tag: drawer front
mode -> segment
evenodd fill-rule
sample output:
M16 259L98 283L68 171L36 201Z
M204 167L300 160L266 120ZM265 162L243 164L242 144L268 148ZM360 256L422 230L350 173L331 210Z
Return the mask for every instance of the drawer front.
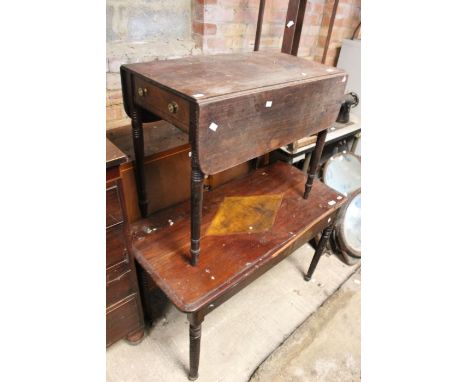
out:
M108 346L124 337L129 333L142 327L143 323L141 322L136 297L132 297L125 301L123 303L106 310L106 344Z
M115 278L111 280L106 283L106 306L109 307L115 304L136 292L133 282L133 274L130 268L128 267L119 275Z
M113 227L106 230L106 269L114 265L123 261L128 261L128 256L124 238L123 223Z
M123 222L123 212L121 206L121 200L120 191L117 185L113 181L110 187L106 187L106 228L108 228Z
M190 112L189 102L186 100L178 96L137 77L134 80L135 85L134 87L135 91L134 98L137 104L170 122L188 133L189 126Z

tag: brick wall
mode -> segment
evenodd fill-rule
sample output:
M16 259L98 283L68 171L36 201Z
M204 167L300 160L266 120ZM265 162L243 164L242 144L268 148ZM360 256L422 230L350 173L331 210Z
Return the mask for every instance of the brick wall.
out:
M123 110L119 71L120 65L125 63L147 61L154 59L167 59L201 53L207 54L246 51L253 51L258 13L259 0L107 0L107 129L130 123ZM308 0L298 55L321 62L334 0ZM342 39L351 37L360 20L360 0L340 0L326 63L335 65ZM260 50L281 50L283 30L285 22L288 0L266 0L266 4Z
M130 123L123 109L119 69L122 64L160 59L167 59L202 53L195 46L192 34L191 20L192 14L191 0L107 0L107 22L106 31L107 35L106 70L107 82L106 86L107 128L117 127Z
M329 46L325 63L329 65L335 65L338 58L342 40L352 38L353 34L361 20L360 10L361 8L361 0L340 0L338 6ZM317 48L313 60L321 62L323 54L327 35L330 23L334 2L334 0L324 0L324 10L319 33ZM360 39L360 32L358 35Z

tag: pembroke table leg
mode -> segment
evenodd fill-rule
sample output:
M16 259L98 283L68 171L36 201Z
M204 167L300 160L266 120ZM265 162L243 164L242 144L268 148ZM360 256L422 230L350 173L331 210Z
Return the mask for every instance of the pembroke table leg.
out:
M191 186L191 264L194 266L198 264L199 255L200 253L200 237L202 213L203 197L203 182L204 176L200 169L196 166L192 165Z
M308 176L303 197L307 199L311 190L314 179L316 175L317 169L322 153L325 143L327 132L327 130L324 130L317 134L317 140L315 148L313 153L311 162L308 171Z
M313 257L307 273L304 277L305 281L310 281L310 280L315 269L323 253L332 231L334 227L334 222L325 228L320 239L316 250Z
M134 107L131 114L132 126L132 133L136 167L135 170L135 174L139 206L142 218L147 216L148 201L146 194L145 178L144 173L144 146L143 127L141 117L141 111L139 107L135 106Z
M193 313L188 315L190 324L189 332L190 344L190 369L188 378L192 381L198 379L198 373L200 357L201 337L201 325L203 321L203 317L197 313Z

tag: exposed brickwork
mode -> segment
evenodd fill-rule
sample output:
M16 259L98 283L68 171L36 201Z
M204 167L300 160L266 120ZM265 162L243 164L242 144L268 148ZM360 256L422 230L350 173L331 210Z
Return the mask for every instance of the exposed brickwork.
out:
M361 0L340 0L337 10L336 16L325 63L331 65L335 65L338 58L342 40L351 38L361 19L360 11L361 5ZM316 52L314 56L314 60L321 62L323 54L327 35L333 8L334 0L326 0L325 3L322 21L318 37L319 41Z
M156 2L149 2L145 0L108 0L107 51L107 94L106 98L107 116L107 128L117 127L129 122L123 109L120 86L119 67L124 63L147 61L155 59L168 59L200 53L208 54L228 52L253 51L258 13L259 0L160 0ZM331 16L334 0L309 0L307 5L300 45L298 55L321 62ZM326 63L334 65L337 59L342 39L351 37L360 20L361 0L340 0L335 21ZM267 0L266 4L260 50L280 50L289 0Z

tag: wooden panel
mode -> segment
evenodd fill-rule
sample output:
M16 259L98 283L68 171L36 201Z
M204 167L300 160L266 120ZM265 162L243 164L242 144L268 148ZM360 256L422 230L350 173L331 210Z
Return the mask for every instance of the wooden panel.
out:
M162 155L155 155L145 158L144 166L147 183L147 192L149 204L147 210L151 213L187 200L190 196L190 159L188 155L190 151L190 145L184 145ZM126 195L125 199L129 223L133 222L140 218L134 173L134 165L133 162L124 165L121 170L122 183Z
M169 92L157 86L153 85L146 80L135 77L134 95L135 103L149 110L153 113L167 120L183 130L188 132L189 126L190 107L188 101L180 97L173 92ZM172 102L177 106L177 110L173 113L170 112L168 107ZM146 92L142 95L138 94L140 89L146 89Z
M276 256L284 256L289 253L287 247L297 240L304 242L320 230L347 199L317 180L308 199L303 199L304 185L307 176L297 169L281 162L277 162L272 166L258 170L241 179L237 179L222 186L213 191L205 193L201 234L201 252L200 261L197 266L190 266L190 206L188 202L159 212L132 225L133 237L133 252L139 262L180 310L188 312L195 311L208 305L255 273L262 272L262 267L269 267L269 261L275 262ZM275 219L273 226L270 230L256 233L239 233L227 235L207 235L207 231L225 196L282 195L282 202ZM157 228L148 234L146 227Z
M258 89L281 84L307 81L319 77L326 77L337 73L346 74L342 70L324 65L302 58L283 53L260 51L231 54L206 55L192 56L174 60L155 61L144 63L129 64L122 67L123 72L131 72L141 77L145 77L153 83L172 91L189 100L201 103L213 97L224 97L233 93L243 93Z
M127 254L124 238L124 229L122 224L107 229L106 232L106 266L110 267L118 263L128 259Z
M116 264L111 267L106 268L106 283L108 283L113 280L117 279L125 273L130 269L130 265L129 261L125 260L121 262Z
M209 175L207 182L210 188L213 189L222 185L234 179L242 177L248 174L251 169L250 162L247 161L239 165L221 172L217 173L218 174Z
M234 166L290 143L298 139L314 134L331 126L335 120L339 110L346 83L343 76L339 76L277 89L226 99L216 102L200 105L200 112L198 134L200 167L205 174L213 174ZM209 127L213 122L217 125L216 131ZM267 107L267 102L271 102L271 107Z
M131 269L128 267L125 271L115 278L106 283L106 306L108 307L120 301L136 291L133 284L133 277Z
M125 336L130 332L139 329L142 324L140 320L138 303L135 296L131 296L118 304L106 310L106 345L108 346Z
M106 189L106 228L123 222L123 213L121 208L119 190L118 186L115 184Z

